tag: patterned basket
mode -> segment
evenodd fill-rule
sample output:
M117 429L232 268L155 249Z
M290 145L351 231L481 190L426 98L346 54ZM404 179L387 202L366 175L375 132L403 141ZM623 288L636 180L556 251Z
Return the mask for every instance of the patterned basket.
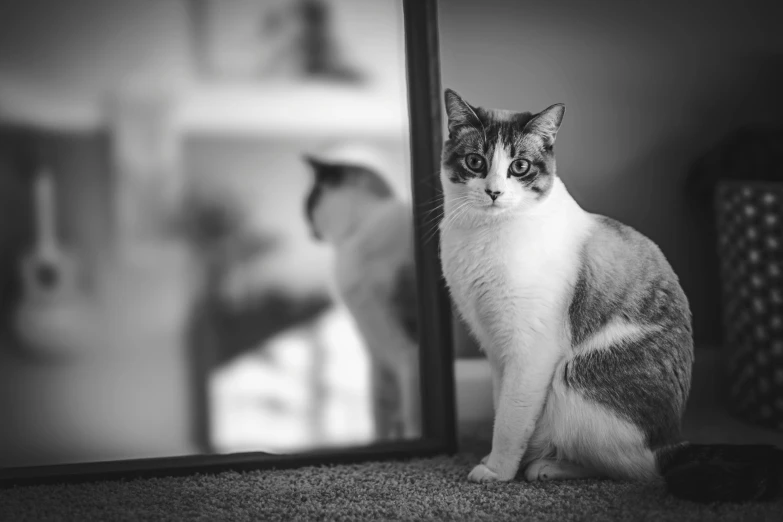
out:
M783 182L759 182L722 180L717 182L715 189L715 207L722 286L724 339L729 383L729 407L734 414L749 421L772 429L783 430Z

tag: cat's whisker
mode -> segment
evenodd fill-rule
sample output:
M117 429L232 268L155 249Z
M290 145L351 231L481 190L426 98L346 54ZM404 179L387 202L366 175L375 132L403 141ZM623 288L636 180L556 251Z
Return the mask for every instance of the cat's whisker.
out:
M423 202L418 203L417 206L422 207L423 207L430 204L442 202L444 201L444 196L442 193L438 193L430 199Z
M441 226L444 230L448 229L451 223L455 217L457 213L467 202L463 201L455 205L453 209L445 216Z
M431 209L426 211L423 215L425 219L427 219L435 212L441 210L443 210L444 203L440 202L439 204Z
M428 244L432 239L434 239L438 232L438 225L436 224L430 228L426 231L425 230L423 241L424 244Z
M421 207L425 207L433 204L437 206L442 206L445 202L445 196L442 192L429 200L421 203L417 206ZM468 198L470 196L464 195L460 196L455 196L450 198L450 201L457 202Z
M442 200L436 202L432 202L436 205L423 213L423 217L424 221L423 226L427 227L433 223L438 221L443 218L444 203L446 203Z
M425 244L432 240L438 234L438 230L442 227L448 226L446 224L442 224L443 213L438 215L436 215L434 219L431 219L429 223L433 223L433 226L427 234L424 240ZM457 200L458 202L462 200L468 198L458 198Z
M433 226L437 227L443 217L442 213L431 217L425 221L424 221L422 225L423 227L428 229L432 226Z
M423 240L424 244L429 243L438 233L440 222L436 220L429 228L425 231Z
M429 217L432 213L438 210L443 210L444 208L445 201L441 201L437 206L431 209L425 213L425 217ZM462 196L460 197L454 198L453 202L459 202L468 199L468 197L466 196ZM439 217L443 217L441 216L436 216L436 220Z
M453 213L453 218L451 221L451 225L456 224L461 217L469 210L473 198L467 196L456 209Z
M442 211L444 206L444 202L440 202L436 204L431 208L427 209L422 209L422 215L426 218L427 218L434 213L438 211Z
M460 207L460 211L457 213L455 213L455 216L451 223L451 227L455 226L460 223L461 219L470 211L470 204L466 203Z
M435 210L437 210L443 206L443 201L438 201L436 202L429 202L420 204L416 207L422 211L426 213L430 213Z
M425 214L425 221L422 225L428 229L425 234L425 242L429 241L436 235L439 224L443 217L443 213L442 212L431 217L432 213L438 210L444 210L444 204L442 201L438 206L432 209ZM456 202L462 202L472 198L465 196L461 196L453 199ZM434 224L432 228L429 227Z
M423 177L419 179L418 178L415 185L429 184L432 186L436 186L435 183L439 183L440 179L439 176L435 175L436 176L431 176Z
M455 225L462 216L469 211L473 198L465 196L465 197L455 200L460 202L459 203L442 224L440 228L442 232L445 232Z
M439 228L448 226L447 222L441 225L442 220L437 219L444 217L441 215L436 217L433 221L437 221L432 228L428 235L425 239L425 243L433 239L437 233ZM460 205L465 203L463 201ZM467 199L466 197L461 199ZM447 220L448 222L448 217Z

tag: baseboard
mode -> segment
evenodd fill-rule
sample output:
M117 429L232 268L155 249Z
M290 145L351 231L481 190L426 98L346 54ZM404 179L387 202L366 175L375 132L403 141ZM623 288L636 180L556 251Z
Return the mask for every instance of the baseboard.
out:
M492 383L488 361L484 358L467 358L455 360L455 378L457 418L460 424L492 423L493 415Z
M719 352L702 348L697 350L690 396L683 420L683 433L686 439L700 443L767 444L781 445L783 438L780 432L761 428L730 416L717 391L723 383L720 370L720 356ZM473 435L479 433L485 436L492 433L493 411L491 376L488 361L482 358L460 358L455 361L455 378L457 417L462 433Z

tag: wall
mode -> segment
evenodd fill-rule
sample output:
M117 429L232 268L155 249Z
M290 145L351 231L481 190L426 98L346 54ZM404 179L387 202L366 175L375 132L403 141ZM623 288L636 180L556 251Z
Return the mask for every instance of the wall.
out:
M690 163L725 134L745 124L783 123L783 34L778 29L783 13L782 2L676 2L669 0L654 2L602 0L582 3L562 0L544 2L447 0L439 4L442 85L453 88L475 105L535 111L563 101L568 109L557 141L558 171L577 201L587 210L611 216L640 230L658 243L678 273L692 306L696 339L705 343L718 343L720 336L719 288L714 266L714 246L703 236L692 207L684 197L684 184Z

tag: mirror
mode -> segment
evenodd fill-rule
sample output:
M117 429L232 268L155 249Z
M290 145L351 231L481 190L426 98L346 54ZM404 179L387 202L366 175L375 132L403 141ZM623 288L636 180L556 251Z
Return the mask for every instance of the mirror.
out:
M0 333L0 478L77 475L86 471L97 473L275 465L449 450L454 438L448 305L439 275L434 225L424 215L435 199L439 130L435 3L386 0L184 0L136 3L113 0L98 4L35 0L4 9L0 24Z

